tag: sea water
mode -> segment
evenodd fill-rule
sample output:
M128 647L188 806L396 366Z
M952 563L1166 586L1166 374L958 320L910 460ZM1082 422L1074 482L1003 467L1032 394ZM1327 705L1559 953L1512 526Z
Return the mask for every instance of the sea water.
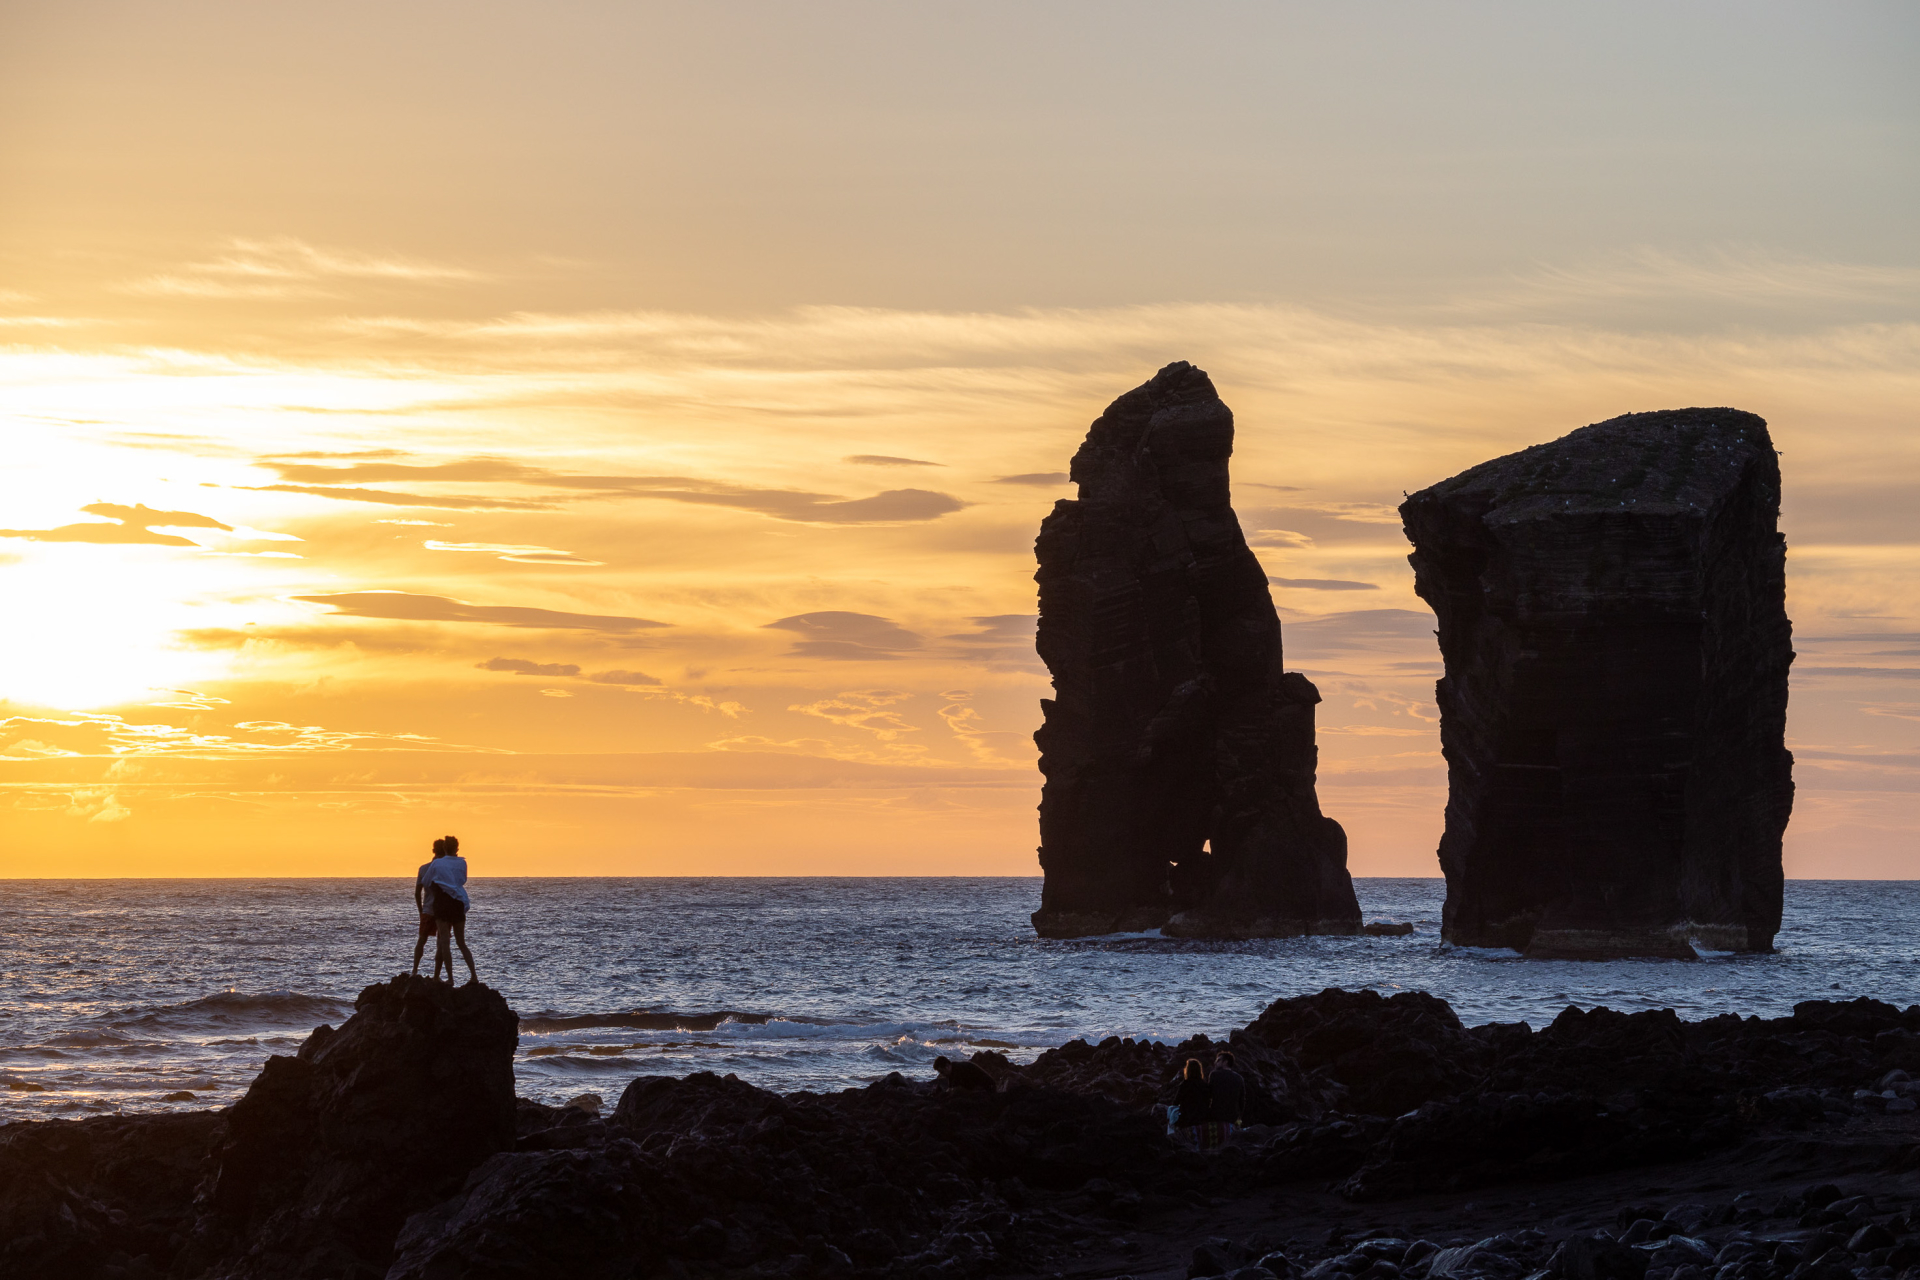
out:
M475 879L467 933L483 980L500 989L523 1019L515 1067L519 1094L551 1102L596 1092L611 1104L633 1076L715 1070L776 1090L848 1088L897 1071L929 1079L932 1058L995 1047L1019 1062L1076 1037L1126 1036L1176 1042L1198 1031L1218 1036L1253 1019L1271 1000L1335 987L1428 991L1449 1001L1464 1021L1546 1023L1568 1005L1674 1010L1691 1020L1728 1012L1783 1016L1800 1000L1870 996L1904 1006L1920 998L1920 882L1790 881L1775 955L1708 954L1700 961L1528 961L1511 952L1453 947L1438 938L1443 881L1363 878L1355 883L1367 918L1413 921L1412 936L1205 942L1140 934L1058 942L1035 937L1026 917L1038 904L1040 880L1025 878ZM269 1055L292 1053L315 1025L346 1020L359 989L409 968L417 921L406 879L0 881L0 1120L223 1105L239 1098Z

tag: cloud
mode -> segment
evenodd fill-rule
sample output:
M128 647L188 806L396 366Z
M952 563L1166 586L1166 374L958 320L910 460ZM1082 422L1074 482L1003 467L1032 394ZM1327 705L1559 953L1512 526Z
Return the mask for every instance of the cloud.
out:
M174 633L178 639L191 648L210 650L239 649L248 644L278 645L294 649L328 650L352 647L371 652L419 652L436 649L436 633L422 628L386 627L354 627L334 623L311 626L218 628L185 629Z
M874 734L882 741L891 742L904 733L918 732L919 728L888 708L909 698L911 694L895 690L878 689L846 692L808 704L790 706L788 710L825 719L837 725Z
M107 517L115 523L76 523L49 529L31 530L0 529L0 537L25 539L46 542L107 544L133 544L196 547L202 545L183 537L153 531L154 526L174 528L208 528L231 532L233 527L205 515L190 512L154 510L143 505L129 506L102 502L80 507L83 512Z
M903 652L920 649L923 638L883 617L850 611L818 611L781 619L765 625L767 629L780 629L796 633L803 637L788 651L790 655L840 660L893 660Z
M1070 476L1063 472L1043 472L1041 473L1023 473L996 477L991 483L1043 487L1053 487L1070 483Z
M1284 529L1260 529L1247 538L1249 546L1297 549L1311 548L1314 544L1310 536L1300 532Z
M942 640L954 647L966 660L984 663L991 668L1039 668L1034 640L1038 619L1036 614L979 615L970 619L977 630L941 636Z
M519 675L533 675L555 677L574 677L580 675L581 669L577 664L541 663L519 658L495 657L474 665L477 669L501 672L509 672Z
M270 456L260 461L289 484L239 487L268 492L290 492L355 501L462 509L552 509L552 499L528 500L471 495L437 496L361 488L345 482L473 483L488 482L520 484L584 492L597 497L648 498L739 509L794 522L844 524L920 522L935 519L970 505L951 495L922 489L896 489L857 499L799 490L748 487L684 476L568 474L496 457L482 457L425 465L379 461L330 466L287 463ZM943 465L911 459L895 459L883 465Z
M107 756L113 760L109 777L122 777L132 769L128 756L211 759L294 753L325 753L371 747L375 750L410 750L428 746L441 751L503 753L497 748L468 747L439 742L430 736L407 733L331 730L319 725L299 726L277 721L244 721L231 727L253 738L192 730L163 723L142 723L109 713L71 712L59 719L14 717L0 722L0 756L43 760Z
M1374 653L1384 658L1437 660L1436 621L1430 612L1398 609L1352 610L1299 621L1287 621L1282 629L1289 668L1300 664L1304 660L1322 660Z
M267 240L233 239L223 255L134 281L124 286L129 292L162 296L224 298L331 297L330 280L386 281L414 284L483 279L478 273L449 265L316 247L290 237Z
M663 683L660 679L642 672L625 670L611 670L592 674L588 678L591 682L625 686L657 686Z
M70 793L69 806L64 810L65 816L80 817L91 823L108 823L122 821L132 816L132 811L121 803L117 789L112 786L77 790Z
M578 565L583 566L601 566L604 562L582 558L565 551L535 546L521 546L506 544L474 543L451 543L429 540L422 544L427 549L437 551L491 553L499 560L517 563Z
M1327 579L1298 579L1269 576L1269 582L1284 587L1299 589L1332 591L1379 590L1378 586L1372 583L1349 580Z
M273 455L261 460L261 464L276 472L283 481L328 485L397 481L417 483L427 482L532 481L551 475L547 470L496 457L482 456L451 462L425 465L389 462L358 462L343 466L282 462L277 459L293 455ZM380 451L380 457L399 456L392 451Z
M948 690L941 695L944 704L935 710L952 734L965 745L974 758L988 764L1001 765L1025 763L1032 758L1032 739L1027 733L990 730L976 708L968 704L972 694L966 690ZM1009 757L1000 750L1004 745L1018 754Z
M475 605L442 597L394 591L363 592L293 596L293 600L328 605L340 616L416 621L481 623L526 628L578 629L622 634L645 628L664 627L668 624L636 617L574 613L528 607Z
M287 484L258 486L230 486L236 489L257 492L292 493L341 500L385 505L463 510L517 510L521 511L552 510L557 505L549 501L490 497L475 495L421 495L380 490Z
M1389 504L1370 502L1292 502L1273 509L1277 511L1306 511L1344 521L1368 524L1402 525L1402 521L1397 508Z
M887 467L928 466L942 466L946 464L925 460L884 455L858 454L845 457L843 461L854 464Z
M596 478L581 477L578 487L599 489L606 493L741 509L791 522L840 524L899 523L927 521L964 509L968 504L948 494L920 489L888 490L866 498L847 500L831 495L792 490L735 488L672 477L607 477L589 485L583 481Z

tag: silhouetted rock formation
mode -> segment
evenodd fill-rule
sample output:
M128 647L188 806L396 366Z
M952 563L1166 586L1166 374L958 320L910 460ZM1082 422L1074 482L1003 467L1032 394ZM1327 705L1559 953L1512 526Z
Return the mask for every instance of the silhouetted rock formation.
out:
M0 1275L13 1280L58 1280L95 1275L97 1266L111 1256L170 1259L191 1214L195 1187L201 1177L222 1116L215 1111L178 1114L100 1117L79 1121L19 1122L0 1127Z
M1791 757L1783 745L1792 637L1784 606L1784 539L1777 531L1780 471L1763 419L1723 407L1625 415L1479 466L1412 496L1401 506L1419 593L1436 611L1446 674L1437 687L1450 788L1440 859L1448 884L1443 935L1457 944L1512 947L1540 957L1692 956L1689 933L1716 949L1767 951L1781 922L1781 837L1792 806Z
M396 1236L409 1215L452 1196L475 1165L515 1142L515 1103L512 1057L517 1044L517 1018L498 992L479 984L454 987L405 974L363 990L354 1014L339 1030L318 1027L294 1057L274 1056L230 1114L214 1150L187 1256L186 1273L259 1277L323 1276L345 1280L386 1275Z
M1196 1279L1259 1261L1276 1280L1334 1275L1383 1280L1632 1279L1555 1258L1556 1241L1523 1226L1620 1229L1658 1280L1705 1280L1702 1250L1733 1280L1885 1280L1920 1258L1920 1158L1920 1012L1869 1000L1800 1003L1789 1018L1680 1020L1670 1011L1568 1010L1537 1032L1522 1023L1465 1027L1445 1002L1424 994L1329 991L1277 1001L1229 1039L1247 1084L1247 1127L1215 1156L1170 1143L1153 1103L1166 1100L1186 1056L1211 1061L1217 1042L1074 1041L1022 1067L993 1052L971 1058L1000 1084L996 1093L946 1090L894 1074L863 1089L781 1095L713 1074L633 1079L612 1114L498 1098L504 1004L482 987L452 991L405 979L368 990L348 1025L266 1072L230 1111L0 1125L0 1274L11 1280L101 1278L508 1280L530 1275L609 1280L838 1276L851 1280L967 1280L993 1274L1176 1275L1188 1249L1229 1222L1260 1223L1269 1243L1211 1240L1192 1253ZM1372 1242L1347 1243L1351 1214L1327 1189L1371 1204ZM1418 1232L1438 1229L1478 1261L1441 1267ZM1646 1204L1687 1180L1716 1195L1713 1203ZM1857 1178L1877 1202L1823 1185L1826 1178ZM1762 1240L1753 1253L1721 1251L1764 1230L1792 1241ZM1471 1190L1505 1183L1526 1191L1492 1200ZM1812 1190L1780 1195L1783 1177Z
M1115 401L1093 425L1071 464L1080 499L1057 502L1037 540L1040 615L1037 648L1052 673L1056 697L1042 702L1046 722L1036 734L1045 782L1040 809L1043 898L1032 922L1043 936L1068 937L1161 927L1171 934L1238 937L1357 931L1361 919L1345 863L1345 832L1321 813L1315 793L1314 687L1302 674L1283 672L1280 628L1262 568L1245 542L1230 502L1228 476L1234 421L1204 372L1180 361Z

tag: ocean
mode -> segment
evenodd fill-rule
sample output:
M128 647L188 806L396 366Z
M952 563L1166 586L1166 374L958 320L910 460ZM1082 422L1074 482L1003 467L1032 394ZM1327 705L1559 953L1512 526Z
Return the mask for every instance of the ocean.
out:
M1333 987L1428 991L1449 1001L1465 1021L1546 1023L1567 1005L1673 1009L1690 1020L1728 1012L1782 1016L1799 1000L1871 996L1904 1006L1920 998L1920 882L1790 881L1777 953L1764 956L1707 955L1700 961L1542 962L1440 941L1440 879L1357 879L1366 918L1414 921L1412 936L1201 942L1141 934L1068 941L1035 938L1026 918L1039 902L1039 878L995 878L475 879L468 933L483 980L503 991L523 1020L516 1069L519 1094L552 1103L594 1092L611 1104L633 1076L713 1070L781 1091L855 1086L895 1071L930 1079L932 1058L996 1047L1019 1062L1076 1037L1130 1036L1176 1042L1198 1031L1218 1036L1253 1019L1271 1000ZM223 1105L238 1099L270 1054L291 1054L315 1025L344 1021L360 988L409 968L415 927L409 879L0 881L0 1120Z

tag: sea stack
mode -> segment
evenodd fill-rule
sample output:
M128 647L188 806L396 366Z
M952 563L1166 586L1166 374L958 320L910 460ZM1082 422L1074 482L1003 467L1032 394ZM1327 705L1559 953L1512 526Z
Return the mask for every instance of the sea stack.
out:
M1302 674L1283 672L1281 631L1264 572L1243 536L1228 493L1234 418L1203 371L1178 361L1109 405L1071 461L1079 499L1058 501L1036 540L1040 613L1037 646L1057 690L1036 737L1045 781L1040 808L1043 902L1031 921L1043 937L1072 937L1157 928L1182 936L1241 937L1357 932L1361 918L1346 866L1345 832L1320 812L1315 792L1314 687Z
M1784 744L1792 629L1785 611L1779 465L1763 419L1731 408L1626 414L1474 468L1411 496L1401 506L1418 592L1436 612L1445 673L1437 688L1450 788L1439 858L1448 884L1442 936L1459 945L1510 947L1540 958L1693 957L1690 937L1715 950L1770 951L1782 915L1782 836L1792 805L1791 757Z

